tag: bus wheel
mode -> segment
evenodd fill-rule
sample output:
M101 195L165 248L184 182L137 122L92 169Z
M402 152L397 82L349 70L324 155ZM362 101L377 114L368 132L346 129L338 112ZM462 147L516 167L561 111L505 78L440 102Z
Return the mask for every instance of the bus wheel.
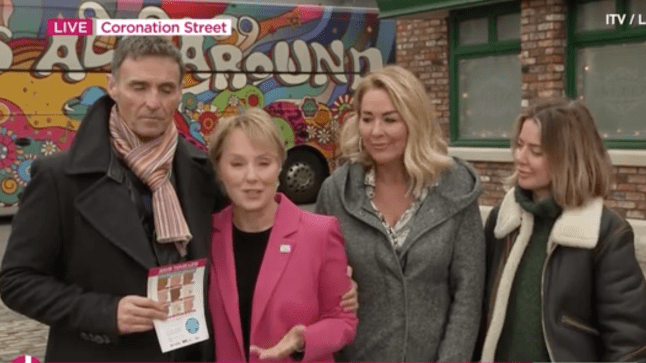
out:
M315 201L322 183L326 176L326 168L315 154L306 150L295 150L289 152L280 176L280 190L288 196L296 204L311 203Z

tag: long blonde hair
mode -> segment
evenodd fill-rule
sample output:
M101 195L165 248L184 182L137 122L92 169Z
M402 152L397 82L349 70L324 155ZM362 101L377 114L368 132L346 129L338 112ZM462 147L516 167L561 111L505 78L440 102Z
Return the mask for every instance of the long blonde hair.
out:
M341 131L340 144L342 155L351 162L370 166L375 165L369 155L360 145L361 140L359 126L362 99L367 91L377 89L382 89L386 91L397 110L408 127L408 139L404 154L404 165L409 182L408 194L418 195L423 189L434 181L442 171L453 164L453 159L447 156L447 146L435 117L434 109L422 83L409 71L399 66L391 65L370 73L360 81L353 97L353 107L355 111L348 115Z

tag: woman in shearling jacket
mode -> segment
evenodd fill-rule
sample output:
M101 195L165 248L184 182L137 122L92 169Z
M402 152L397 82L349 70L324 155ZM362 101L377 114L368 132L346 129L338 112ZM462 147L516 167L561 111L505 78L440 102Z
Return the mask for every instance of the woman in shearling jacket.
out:
M484 232L477 202L481 189L475 170L463 161L447 157L440 130L432 114L431 104L421 83L409 72L400 67L390 66L372 73L362 80L354 95L354 109L359 112L346 121L341 137L343 154L351 161L335 171L322 185L316 211L336 216L340 222L350 265L359 291L358 327L355 341L335 357L342 361L465 361L471 358L479 327L484 278Z
M635 256L633 231L628 223L616 213L603 205L603 198L610 188L613 169L590 112L582 103L563 99L542 101L518 117L512 142L516 171L512 179L514 187L505 196L500 206L493 209L488 218L485 229L487 244L487 277L482 348L481 361L646 361L646 285Z

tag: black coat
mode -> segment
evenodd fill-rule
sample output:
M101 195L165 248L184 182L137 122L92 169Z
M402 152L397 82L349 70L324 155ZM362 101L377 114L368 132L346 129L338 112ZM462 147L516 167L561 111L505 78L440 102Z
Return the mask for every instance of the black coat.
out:
M118 300L125 295L146 296L147 271L158 264L125 180L126 176L109 143L108 116L114 101L105 95L93 105L82 122L71 149L51 157L36 160L32 167L32 179L23 193L19 210L15 216L0 274L0 290L3 301L10 308L50 326L46 357L47 361L153 361L182 360L213 360L214 348L211 340L168 354L162 354L154 331L118 336L116 318ZM208 257L211 229L211 214L222 206L223 199L216 185L212 168L205 154L180 138L173 164L177 194L193 237L188 246L188 259Z
M587 362L598 361L633 361L646 362L646 283L635 256L633 231L629 224L614 212L603 206L603 201L599 198L577 210L565 210L557 220L551 232L547 255L543 270L542 300L541 304L543 337L552 361L562 362L571 361ZM505 279L513 278L512 274L503 273L503 268L515 259L513 249L514 245L531 238L531 215L525 211L515 202L512 189L507 195L500 206L492 209L485 227L487 246L487 276L483 333L491 334L491 325L504 323L495 312L496 308L502 311L495 300L498 294L502 294ZM480 354L485 339L481 339L478 345Z

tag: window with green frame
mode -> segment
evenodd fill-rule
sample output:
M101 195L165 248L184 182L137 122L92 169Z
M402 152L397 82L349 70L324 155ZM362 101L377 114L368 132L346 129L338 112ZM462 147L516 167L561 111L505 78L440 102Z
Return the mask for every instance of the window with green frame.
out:
M595 118L600 133L610 148L646 148L646 0L608 0L584 1L580 0L573 3L569 9L566 81L566 93L571 97L583 100Z
M450 140L452 146L483 146L508 147L513 122L521 109L521 66L519 55L521 47L520 38L520 2L516 1L490 6L458 10L450 12L449 23L450 52L449 56Z

